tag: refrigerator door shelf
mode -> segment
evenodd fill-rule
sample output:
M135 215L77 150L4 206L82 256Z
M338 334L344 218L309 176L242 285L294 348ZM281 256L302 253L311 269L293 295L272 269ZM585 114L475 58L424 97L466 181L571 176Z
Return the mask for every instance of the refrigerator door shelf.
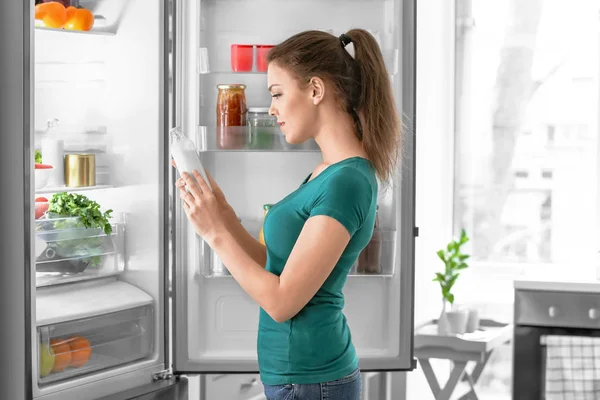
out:
M153 349L153 323L154 311L152 305L147 305L117 312L89 318L45 326L38 328L40 369L39 384L43 385L58 381L67 379L120 365L151 356Z
M290 144L285 140L285 136L278 127L258 127L242 126L216 127L198 126L196 132L196 138L195 138L197 149L204 152L217 151L234 151L281 152L290 151L319 152L320 150L318 146L314 140L310 140L301 144Z
M266 72L258 71L256 66L257 62L255 50L254 55L252 71L237 72L232 70L230 54L230 44L241 42L246 43L248 40L249 32L245 31L222 31L210 39L215 47L203 48L198 48L197 65L197 72L200 74L212 74L225 77L229 76L242 77L245 75L266 75ZM399 49L395 48L383 48L382 53L385 64L389 74L395 77L399 72ZM267 40L270 42L281 42L286 38L299 31L290 31L288 36L282 36L280 41ZM255 36L259 44L261 43L259 36ZM267 91L266 84L263 90ZM250 38L254 37L250 35Z
M376 229L370 243L362 252L350 271L349 276L356 277L393 277L395 272L395 267L396 263L395 256L397 249L397 235L396 231ZM207 278L216 278L231 277L231 275L220 259L205 242L202 242L202 254L204 257L204 261L198 264L198 275Z
M94 228L85 228L78 218L57 218L47 217L35 221L36 287L84 280L117 274L124 270L124 241L125 225L121 223L112 223L112 231L108 236L102 229Z
M36 307L36 322L37 327L52 325L116 312L152 304L153 300L151 296L134 286L123 281L119 281L114 277L110 277L92 281L80 282L67 285L54 286L38 289Z

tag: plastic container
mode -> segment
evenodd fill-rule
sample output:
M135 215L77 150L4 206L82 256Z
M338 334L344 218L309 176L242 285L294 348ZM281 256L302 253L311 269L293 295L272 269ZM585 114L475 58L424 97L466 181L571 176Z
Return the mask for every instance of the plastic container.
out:
M38 353L39 364L38 381L42 385L114 367L151 356L153 348L154 316L152 304L103 315L38 327L38 338L39 342Z
M268 52L274 47L276 46L272 45L258 45L256 46L257 50L257 56L256 54L257 62L257 71L262 72L266 72L268 67L268 63L267 58Z
M124 223L112 223L112 232L109 236L100 228L86 228L78 217L62 217L47 212L45 216L35 221L36 236L35 241L36 267L36 286L43 286L51 284L63 283L67 280L77 280L118 273L124 269Z
M372 276L393 276L395 272L396 236L396 231L388 230L378 227L374 228L373 235L368 245L363 249L350 273L351 275Z
M276 127L277 126L276 117L269 115L269 107L250 107L248 110L248 124L249 128L248 147L254 149L270 149L274 147Z
M254 45L231 44L231 67L234 72L251 72L253 67L253 57Z
M184 172L186 172L191 175L194 170L197 170L205 181L209 188L212 189L204 168L201 163L200 158L193 142L187 138L179 127L175 127L170 130L171 142L171 154L177 166L177 169L180 175Z

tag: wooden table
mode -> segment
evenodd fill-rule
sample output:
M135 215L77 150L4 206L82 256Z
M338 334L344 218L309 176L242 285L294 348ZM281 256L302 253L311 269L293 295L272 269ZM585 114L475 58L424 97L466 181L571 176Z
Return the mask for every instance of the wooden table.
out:
M513 334L513 326L489 320L481 320L480 327L476 332L460 335L437 335L437 320L432 320L416 328L414 340L414 354L422 367L423 371L436 400L449 400L459 381L467 381L470 387L470 391L463 395L459 400L479 400L475 390L475 385L479 378L494 349L511 341ZM442 389L439 384L429 360L433 358L438 359L447 359L453 361L453 367L447 382ZM466 372L466 367L469 361L475 362L475 367L471 373Z

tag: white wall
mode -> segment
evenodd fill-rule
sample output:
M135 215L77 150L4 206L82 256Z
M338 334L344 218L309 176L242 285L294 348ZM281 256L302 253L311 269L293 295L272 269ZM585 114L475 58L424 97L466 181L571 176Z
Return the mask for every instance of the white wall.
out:
M417 152L416 189L416 223L419 228L419 236L416 241L415 292L415 326L439 315L441 304L441 293L436 283L432 282L434 273L443 266L435 253L451 239L452 232L453 166L454 141L453 136L454 127L453 106L454 68L454 1L440 0L418 0L417 5L417 95L416 148ZM429 400L434 398L419 365L415 371L408 373L407 380L407 399Z

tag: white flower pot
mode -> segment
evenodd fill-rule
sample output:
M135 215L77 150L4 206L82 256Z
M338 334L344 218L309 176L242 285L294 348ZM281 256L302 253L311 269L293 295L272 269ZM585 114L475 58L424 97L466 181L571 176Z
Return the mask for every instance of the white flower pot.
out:
M464 334L466 331L469 314L469 310L465 309L459 310L452 310L446 312L446 317L448 322L449 330L449 334Z

